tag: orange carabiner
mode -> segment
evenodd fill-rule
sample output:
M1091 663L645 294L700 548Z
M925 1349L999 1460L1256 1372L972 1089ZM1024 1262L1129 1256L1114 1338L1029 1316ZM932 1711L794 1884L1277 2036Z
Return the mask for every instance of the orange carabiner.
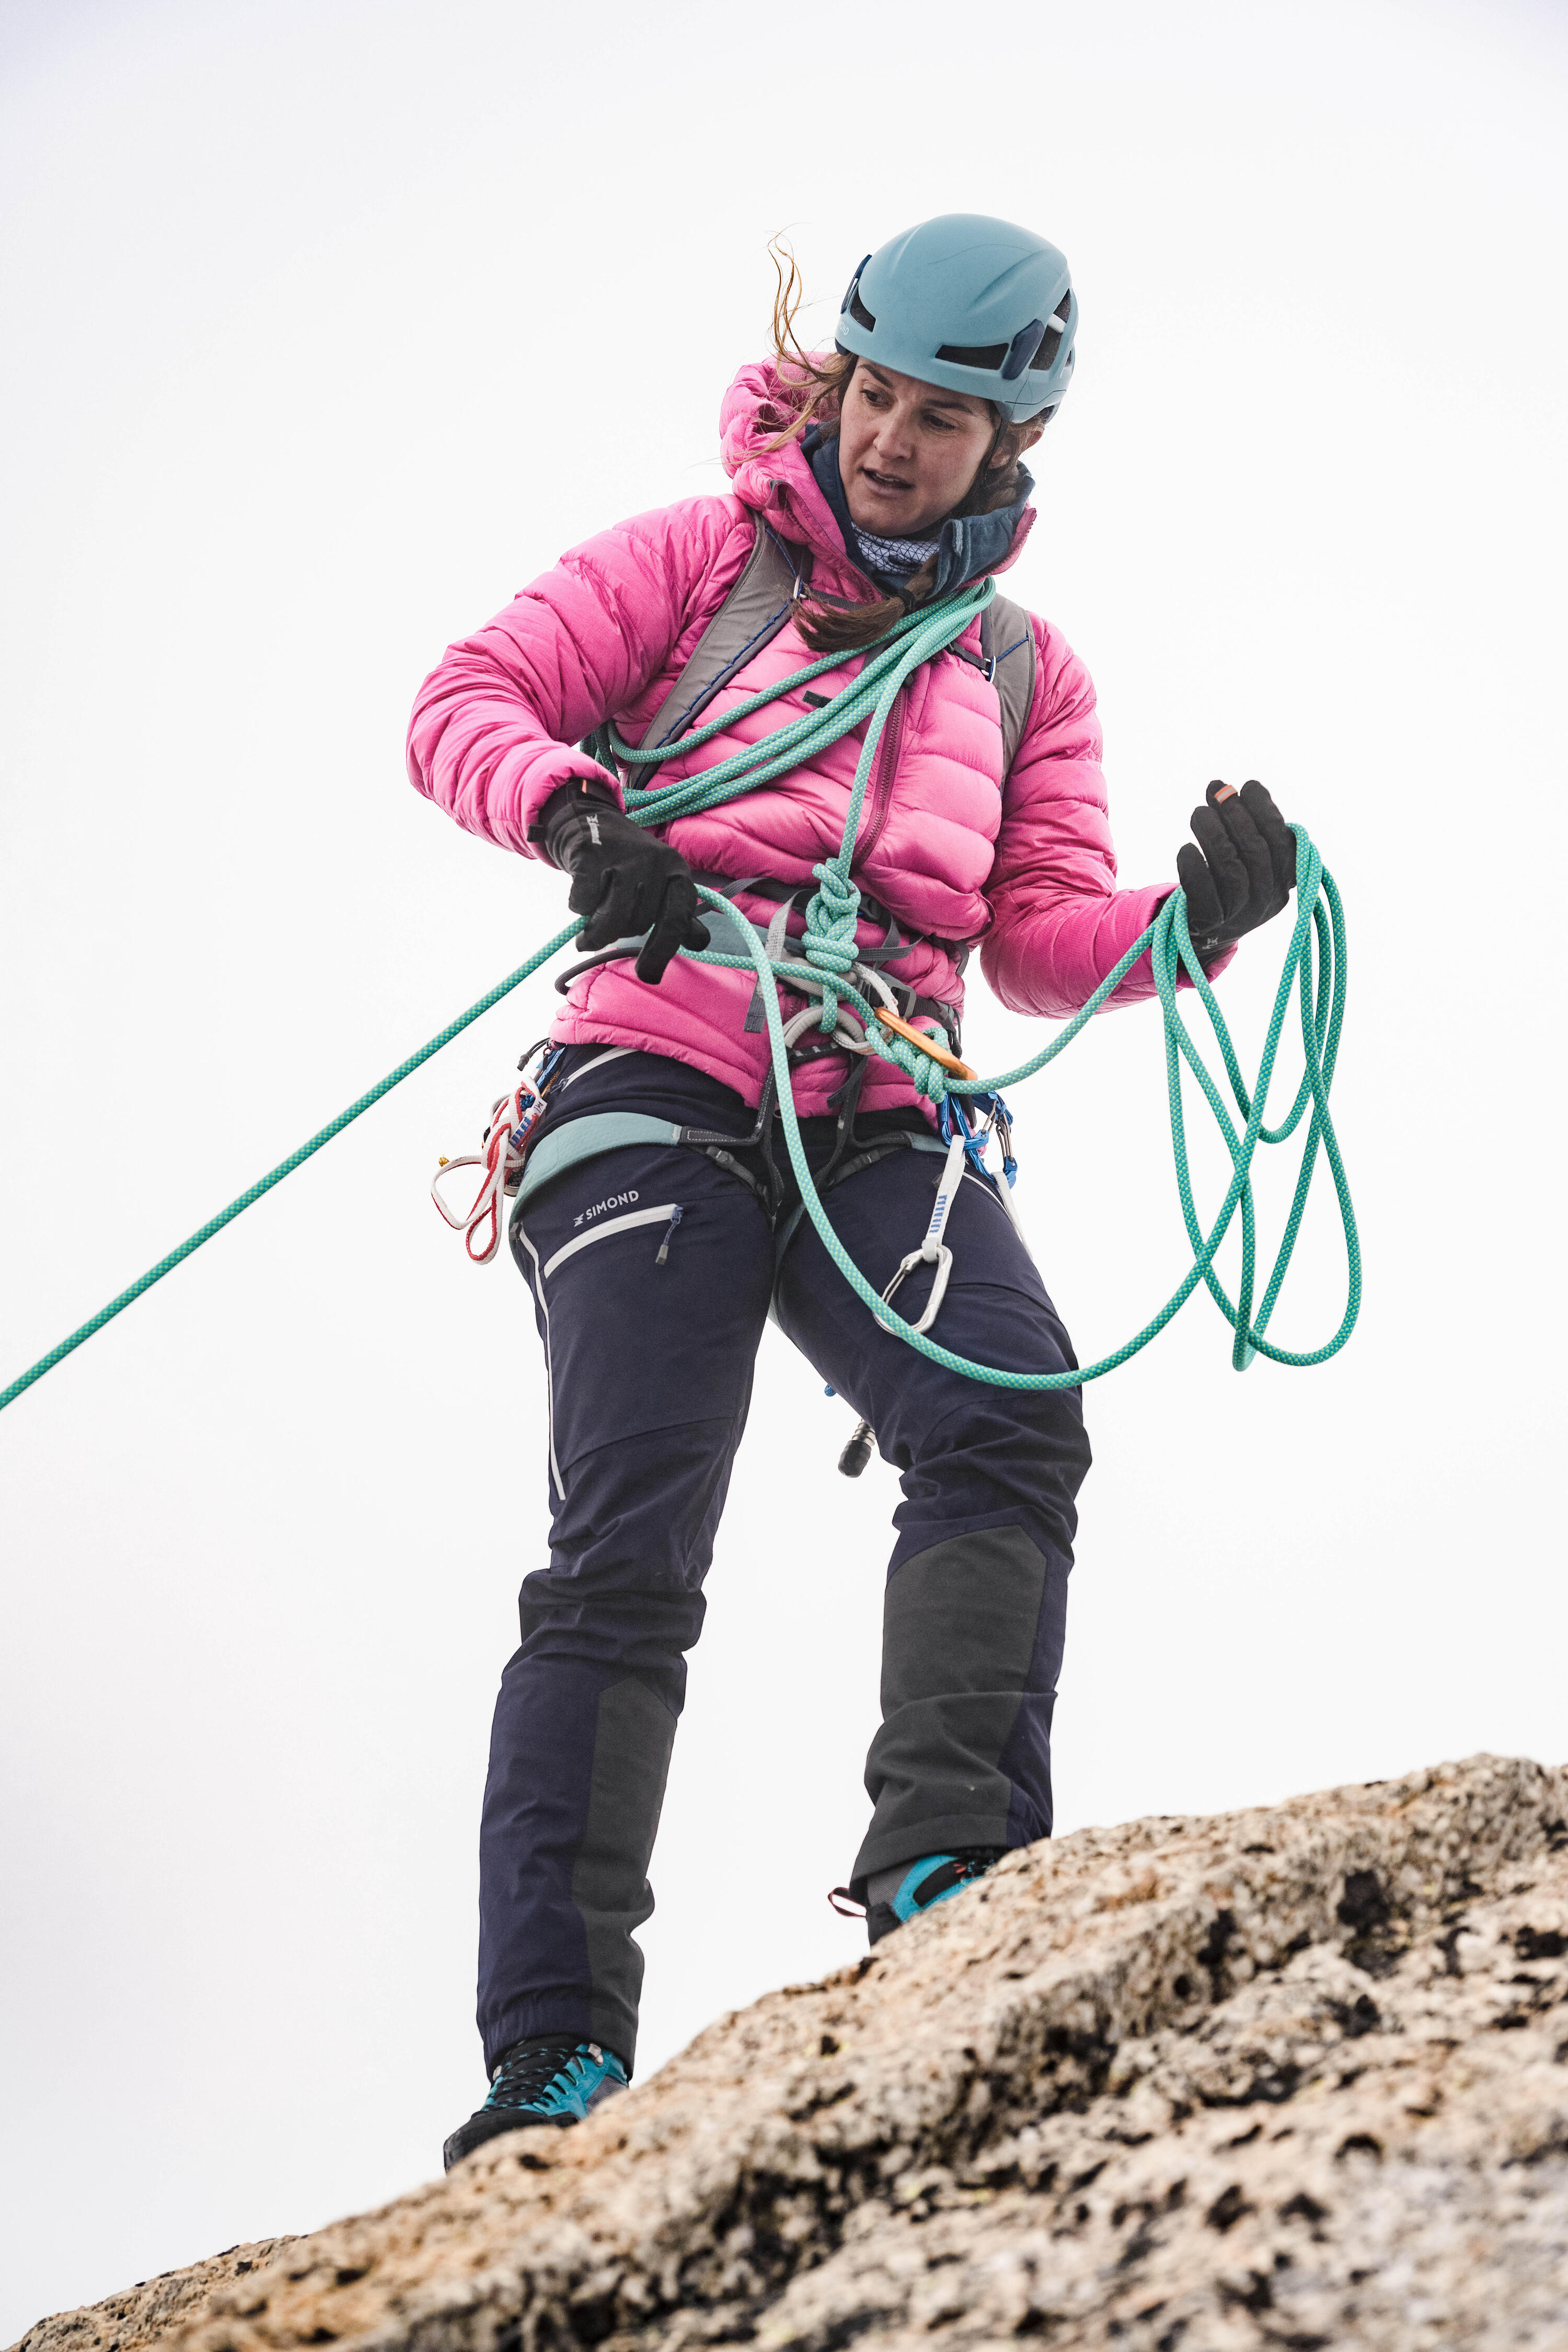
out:
M877 1007L876 1018L888 1029L921 1051L939 1066L962 1080L973 1081L978 1075L947 1048L924 1033L882 1007Z

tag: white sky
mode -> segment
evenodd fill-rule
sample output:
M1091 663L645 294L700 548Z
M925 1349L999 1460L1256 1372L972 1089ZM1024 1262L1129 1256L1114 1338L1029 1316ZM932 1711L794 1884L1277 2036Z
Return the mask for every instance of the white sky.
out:
M998 18L930 5L810 13L418 0L6 5L3 5L4 801L0 1379L22 1368L501 975L560 919L560 881L462 836L402 780L406 709L436 656L574 541L618 515L717 487L717 401L763 336L769 233L790 226L826 325L852 264L911 219L975 207L1035 224L1069 253L1084 314L1075 389L1040 454L1042 523L1011 586L1060 623L1098 677L1124 876L1163 880L1205 779L1259 773L1321 843L1349 904L1353 999L1336 1102L1365 1244L1368 1303L1352 1349L1324 1371L1229 1370L1226 1331L1202 1296L1149 1353L1089 1394L1094 1441L1058 1734L1060 1825L1263 1801L1487 1748L1563 1758L1567 1614L1560 1538L1562 690L1564 17L1521 5L1048 4ZM540 1365L524 1290L507 1265L476 1275L424 1197L437 1152L463 1150L553 1000L545 983L497 1012L0 1420L7 1573L0 1727L5 1759L0 2342L38 2316L250 2235L310 2228L425 2179L483 2086L471 2015L476 1820L492 1693L544 1530ZM859 1839L892 1474L837 1478L847 1416L770 1332L656 1856L644 2071L723 2009L859 1951L823 1901ZM1155 1015L1106 1021L1022 1097L1023 1204L1047 1278L1086 1357L1126 1337L1183 1271ZM1312 1345L1338 1321L1341 1285L1327 1219L1311 1231L1278 1336ZM1225 994L1253 1054L1282 935L1248 948ZM976 992L971 1041L993 1069L1040 1040Z

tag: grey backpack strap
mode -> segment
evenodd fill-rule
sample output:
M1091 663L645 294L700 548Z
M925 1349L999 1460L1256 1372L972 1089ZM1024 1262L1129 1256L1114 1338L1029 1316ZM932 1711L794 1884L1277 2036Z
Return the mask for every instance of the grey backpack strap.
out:
M794 552L759 519L753 546L739 577L703 633L694 651L641 739L649 750L673 740L691 728L715 696L744 663L782 631L809 573L809 556L801 549L798 566Z
M981 620L982 656L994 665L993 678L1000 700L1004 756L1004 782L1011 769L1033 703L1037 670L1037 647L1032 621L1025 608L997 594L985 608Z

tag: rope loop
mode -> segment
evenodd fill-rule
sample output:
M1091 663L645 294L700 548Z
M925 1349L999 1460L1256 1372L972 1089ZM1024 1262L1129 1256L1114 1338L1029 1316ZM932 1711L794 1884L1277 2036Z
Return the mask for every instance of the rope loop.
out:
M795 1106L777 972L761 937L740 910L700 886L703 901L728 908L748 951L740 957L704 950L692 960L756 971L769 1037L785 1142L806 1215L839 1273L886 1330L927 1359L972 1381L1013 1391L1045 1391L1083 1385L1116 1369L1149 1344L1202 1284L1234 1329L1233 1364L1243 1371L1259 1353L1282 1365L1303 1367L1324 1363L1345 1345L1357 1320L1362 1289L1362 1262L1354 1214L1329 1106L1345 1003L1346 948L1340 895L1304 828L1297 825L1298 878L1295 920L1256 1079L1247 1088L1223 1015L1190 941L1184 893L1178 888L1066 1026L1029 1061L994 1076L960 1080L876 1022L874 1010L847 979L839 985L865 1023L867 1046L904 1072L933 1101L996 1093L1045 1067L1076 1037L1145 953L1151 957L1164 1022L1171 1133L1178 1193L1194 1260L1180 1286L1139 1332L1098 1361L1057 1372L1012 1371L981 1363L948 1349L888 1304L841 1245L813 1180ZM1335 1192L1345 1249L1347 1293L1342 1320L1331 1337L1314 1349L1289 1350L1265 1336L1298 1237L1315 1165L1326 1160ZM1311 1106L1291 1209L1262 1298L1255 1307L1257 1245L1251 1167L1258 1146L1286 1140ZM1230 1185L1206 1232L1194 1200L1181 1088L1183 1064L1191 1070L1215 1119L1233 1168ZM1304 1070L1292 1108L1274 1129L1265 1125L1265 1107L1292 994L1299 995ZM1181 1015L1175 981L1184 969L1213 1028L1239 1119L1232 1117ZM1240 1227L1243 1263L1236 1298L1229 1297L1214 1268L1218 1251L1234 1221Z

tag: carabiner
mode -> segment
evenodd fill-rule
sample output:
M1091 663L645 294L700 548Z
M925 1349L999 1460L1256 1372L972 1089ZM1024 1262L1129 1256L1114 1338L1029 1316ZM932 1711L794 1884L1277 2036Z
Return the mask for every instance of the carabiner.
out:
M933 1250L928 1244L906 1255L881 1295L884 1303L889 1302L905 1277L921 1265L935 1263L936 1272L928 1303L919 1321L909 1327L918 1333L924 1333L933 1322L942 1302L952 1265L952 1252L940 1242ZM876 1318L884 1329L893 1333L899 1327L879 1314Z

